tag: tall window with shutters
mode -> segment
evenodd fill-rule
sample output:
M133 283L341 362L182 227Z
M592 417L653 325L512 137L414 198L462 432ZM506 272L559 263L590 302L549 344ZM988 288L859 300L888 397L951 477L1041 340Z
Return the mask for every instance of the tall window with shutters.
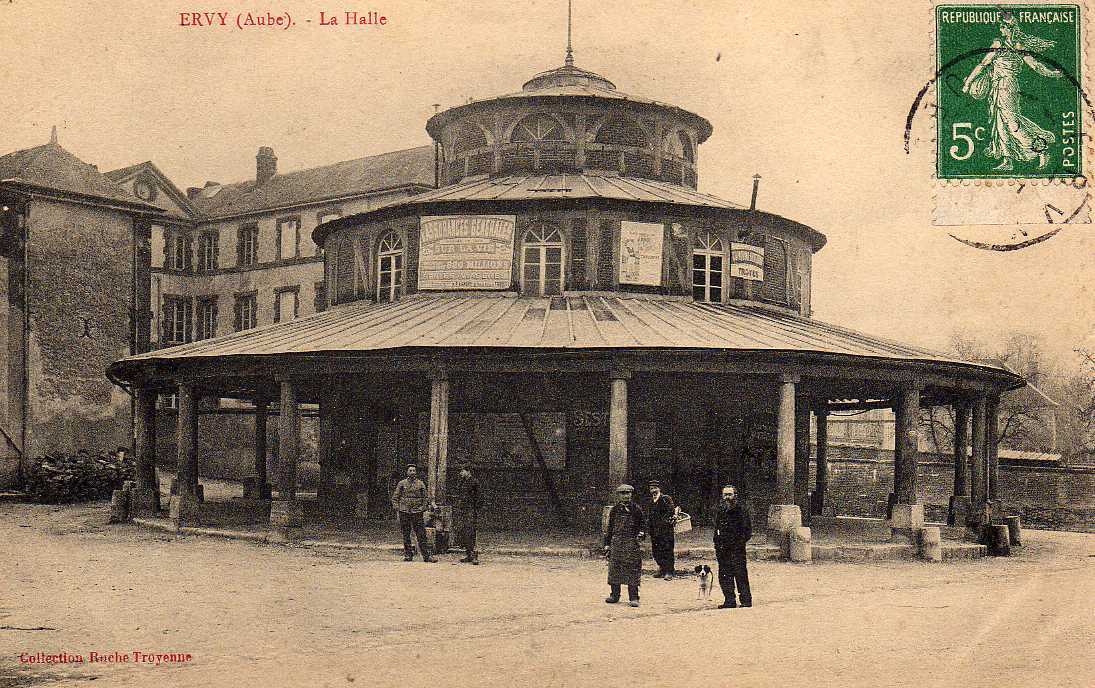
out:
M259 233L258 226L253 224L241 226L238 231L237 252L237 265L240 267L249 267L258 264L258 247Z
M178 271L189 271L192 267L192 243L189 234L171 234L165 244L165 264L168 269Z
M193 325L193 302L189 297L171 296L164 296L163 334L166 341L171 344L178 344L192 341Z
M395 231L390 231L382 236L378 245L377 262L377 302L393 301L400 296L403 285L404 263L404 245L401 237Z
M521 290L523 294L540 296L561 295L563 288L564 243L562 235L556 226L542 222L537 222L524 233L522 244Z
M274 322L284 322L297 318L299 313L299 286L275 289L274 300Z
M724 250L722 239L709 232L701 232L697 236L693 246L693 297L695 301L722 303L723 289Z
M216 329L218 314L217 301L217 297L214 296L210 297L202 297L198 299L197 339L209 339L216 336Z
M215 232L204 232L199 236L198 245L198 251L197 266L199 271L212 271L218 268L219 257L218 234Z
M286 260L295 258L300 255L300 217L291 217L279 219L276 226L276 236L278 244L278 249L277 260Z
M250 293L237 294L235 302L235 327L236 331L240 331L255 328L257 325L257 292L248 292Z

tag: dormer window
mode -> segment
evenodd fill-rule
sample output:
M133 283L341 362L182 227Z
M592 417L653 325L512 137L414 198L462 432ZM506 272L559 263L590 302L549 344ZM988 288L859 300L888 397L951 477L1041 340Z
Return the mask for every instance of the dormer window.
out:
M384 302L393 301L400 296L403 283L404 261L404 247L402 239L396 232L390 231L382 236L378 245L377 264L377 302Z
M537 223L524 234L522 245L522 269L521 290L523 294L538 296L558 295L562 294L563 284L563 239L558 227L545 223Z

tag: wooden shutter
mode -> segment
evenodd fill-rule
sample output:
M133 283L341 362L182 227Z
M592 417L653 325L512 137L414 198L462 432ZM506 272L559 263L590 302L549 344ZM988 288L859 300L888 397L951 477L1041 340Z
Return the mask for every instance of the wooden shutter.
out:
M614 246L616 221L610 220L602 220L600 224L600 233L598 257L598 285L600 289L612 290L614 280Z
M772 237L766 237L764 259L764 279L761 294L763 299L779 303L787 303L787 262L786 245L782 240Z
M571 289L580 290L585 290L589 288L589 281L587 269L588 243L588 232L585 218L575 218L572 223L571 234L571 244L568 254L569 262L568 273L568 282Z
M345 239L337 245L336 252L334 281L336 286L335 303L346 303L354 298L354 254L353 243L351 239Z
M415 227L406 231L406 237L404 255L404 261L405 269L403 287L403 293L409 294L417 291L418 256L419 244L419 228Z

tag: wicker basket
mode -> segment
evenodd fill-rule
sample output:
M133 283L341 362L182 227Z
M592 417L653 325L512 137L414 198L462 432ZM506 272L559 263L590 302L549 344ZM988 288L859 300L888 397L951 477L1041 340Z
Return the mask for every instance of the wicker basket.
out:
M674 533L676 534L688 532L692 530L692 520L690 515L683 512L681 512L676 515L674 525Z

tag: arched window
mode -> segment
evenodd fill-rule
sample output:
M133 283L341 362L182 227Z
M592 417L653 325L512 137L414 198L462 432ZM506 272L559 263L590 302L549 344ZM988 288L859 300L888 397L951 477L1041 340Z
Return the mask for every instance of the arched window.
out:
M454 157L458 157L471 150L488 146L487 138L483 130L479 127L473 124L464 124L455 132L453 140L453 151Z
M399 297L403 283L404 259L404 246L401 238L395 231L389 231L381 237L378 247L377 294L377 302L393 301Z
M563 126L557 119L545 114L535 114L526 117L518 122L514 128L511 137L511 141L517 143L531 143L547 141L561 141L565 139Z
M561 295L563 286L563 239L558 227L545 223L535 223L524 235L522 242L522 269L521 290L523 294L542 296L551 295Z
M708 231L698 235L693 245L693 296L695 301L722 303L724 250L722 240Z
M355 253L353 239L346 238L338 244L335 252L334 269L335 297L336 303L344 303L353 299L356 295L355 282Z
M597 132L593 143L606 144L643 148L648 148L648 140L646 134L638 124L629 118L614 118L605 123Z
M663 154L668 157L672 157L685 160L689 162L694 162L694 154L691 142L685 132L678 130L669 134L663 142Z

